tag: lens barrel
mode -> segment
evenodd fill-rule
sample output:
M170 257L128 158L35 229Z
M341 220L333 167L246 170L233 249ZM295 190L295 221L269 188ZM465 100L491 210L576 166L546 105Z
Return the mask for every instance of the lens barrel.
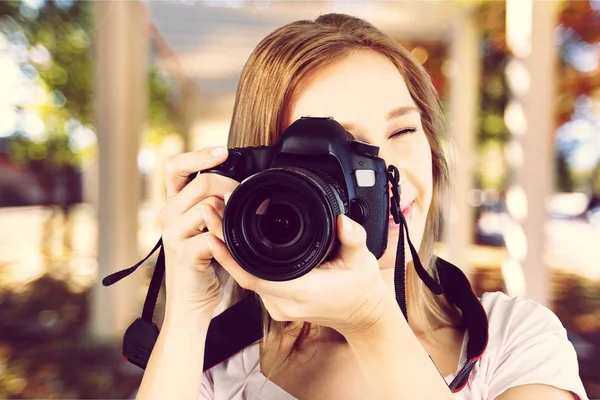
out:
M295 279L307 273L327 259L337 243L335 223L337 215L344 212L344 195L331 177L302 168L290 167L270 169L260 172L244 180L232 194L225 209L223 220L223 229L225 242L231 254L241 267L256 276L265 280L280 281Z

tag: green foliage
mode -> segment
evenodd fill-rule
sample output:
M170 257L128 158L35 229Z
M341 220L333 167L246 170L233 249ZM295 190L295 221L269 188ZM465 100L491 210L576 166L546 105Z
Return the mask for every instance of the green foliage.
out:
M593 193L594 193L598 196L600 196L600 163L598 163L592 175L592 183Z
M94 154L95 146L85 149L73 148L69 135L65 128L66 121L75 120L83 127L94 131L94 70L93 21L94 3L89 1L74 1L70 6L65 6L55 1L47 1L36 11L23 12L24 5L19 1L0 1L0 31L9 37L17 32L25 36L27 43L27 49L31 52L47 50L50 56L50 63L37 63L30 61L21 64L35 69L39 79L39 87L48 93L49 99L42 105L35 107L35 111L45 124L45 140L35 141L22 137L13 142L11 155L16 162L26 163L30 160L45 158L57 163L79 163L81 158ZM169 101L171 88L168 81L155 66L151 64L148 74L148 129L145 139L155 143L167 135L175 134L175 128L170 119Z
M34 19L24 17L19 11L21 2L17 1L4 2L0 3L0 13L5 19L14 21L13 28L25 34L30 49L38 45L44 46L51 55L51 62L47 65L34 65L40 77L54 97L54 101L59 104L64 102L64 107L70 117L78 120L84 125L93 125L93 105L92 101L93 79L93 67L92 63L94 58L92 44L92 2L74 2L72 6L63 8L58 6L53 2L47 2L39 11L39 16Z
M510 56L510 51L507 47L505 32L505 2L495 1L491 2L480 2L476 14L481 37L481 47L483 52L481 86L481 95L478 142L479 158L485 157L491 146L505 146L510 138L510 133L505 124L503 115L511 95L505 76L505 68ZM567 62L566 46L575 41L585 44L596 44L600 42L600 31L598 27L600 13L591 7L590 1L570 1L561 3L562 8L557 23L563 32L571 32L571 38L559 43L559 55L557 63L556 97L554 101L555 119L555 129L572 120L576 100L583 95L600 100L600 68L590 72L579 71ZM578 190L581 185L585 187L585 177L574 175L564 155L557 154L555 160L555 186L558 191ZM476 180L485 189L491 188L503 189L495 185L508 181L509 170L496 171L482 163L476 173ZM595 184L594 193L599 194L600 184ZM506 179L498 180L498 174L504 174Z
M573 191L575 187L569 166L565 154L557 150L555 153L556 166L554 176L555 177L554 186L555 190L562 192L569 192Z
M478 124L477 149L479 161L475 171L475 181L479 188L503 190L508 176L508 168L503 153L503 149L510 139L510 133L504 122L504 111L509 99L510 95L504 72L508 57L504 41L504 26L505 10L503 2L482 2L477 9L476 19L477 17L480 33L482 56L482 72L480 80L480 103Z
M578 333L591 332L600 329L600 287L597 281L586 279L571 273L556 272L554 279L555 284L554 295L554 309L564 325L569 331Z
M86 326L89 316L89 291L79 293L71 290L65 279L44 275L22 288L0 288L0 319L3 323L0 333L0 361L3 367L0 371L0 398L21 399L77 398L128 398L139 385L141 370L129 375L121 368L124 364L118 344L105 344L95 343L85 338Z
M147 120L148 128L145 134L145 141L151 144L157 144L164 138L178 133L172 118L173 112L171 109L171 99L172 91L169 80L157 66L151 65L148 72L149 100L147 107Z

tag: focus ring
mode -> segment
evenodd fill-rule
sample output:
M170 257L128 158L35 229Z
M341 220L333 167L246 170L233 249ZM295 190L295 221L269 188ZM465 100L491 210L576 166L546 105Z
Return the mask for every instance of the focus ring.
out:
M342 201L333 191L330 185L326 182L319 176L309 170L302 168L296 167L292 169L281 168L289 171L297 173L299 172L305 175L309 178L317 183L319 187L321 187L328 199L329 203L332 207L333 211L336 216L342 213L340 206L340 201Z

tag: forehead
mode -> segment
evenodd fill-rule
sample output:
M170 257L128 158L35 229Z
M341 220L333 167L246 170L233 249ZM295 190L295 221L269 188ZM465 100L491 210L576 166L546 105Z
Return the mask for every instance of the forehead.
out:
M303 83L297 92L290 106L290 123L303 116L330 116L341 122L345 122L362 124L377 119L385 118L390 111L399 107L415 106L403 77L393 63L383 55L372 51L359 51L347 57L313 73L307 81Z

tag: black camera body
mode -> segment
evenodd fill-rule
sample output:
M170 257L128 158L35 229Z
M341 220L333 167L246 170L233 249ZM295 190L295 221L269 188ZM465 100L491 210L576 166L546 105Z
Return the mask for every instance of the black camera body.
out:
M367 234L367 248L379 259L387 247L389 216L389 197L385 161L378 157L379 148L356 140L334 119L323 117L302 117L287 128L273 145L230 149L227 160L219 166L200 172L219 174L241 182L229 199L223 215L223 231L225 242L233 257L246 270L263 279L279 281L297 278L328 259L339 243L336 238L336 218L338 214L345 214L364 227Z

